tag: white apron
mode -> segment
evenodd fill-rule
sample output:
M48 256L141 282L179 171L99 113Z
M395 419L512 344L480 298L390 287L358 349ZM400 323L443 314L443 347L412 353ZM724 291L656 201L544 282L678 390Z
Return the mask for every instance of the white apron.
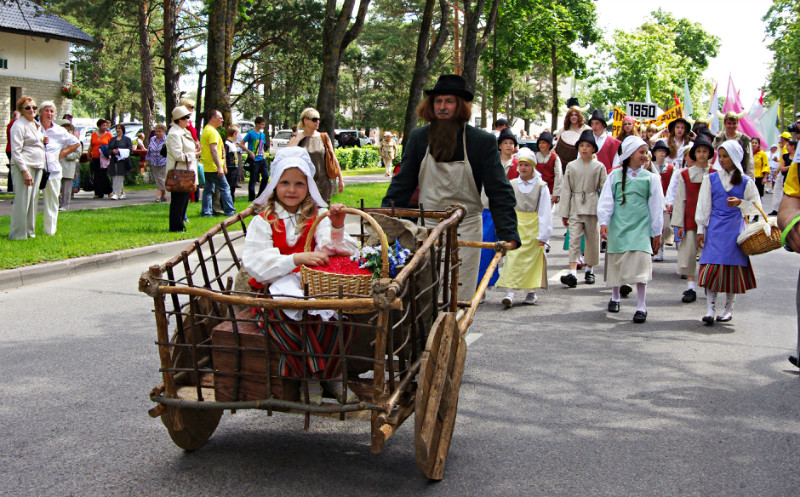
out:
M467 211L466 216L462 219L457 232L460 241L482 241L482 220L481 215L483 207L467 155L465 125L463 134L464 150L464 161L438 162L430 155L430 147L428 147L420 167L418 179L419 187L419 201L426 210L445 210L453 204L463 204ZM464 301L471 300L476 290L480 259L480 249L470 248L460 248L459 252L462 262L459 271L459 285L458 300ZM435 227L440 220L434 219L425 219L426 227Z

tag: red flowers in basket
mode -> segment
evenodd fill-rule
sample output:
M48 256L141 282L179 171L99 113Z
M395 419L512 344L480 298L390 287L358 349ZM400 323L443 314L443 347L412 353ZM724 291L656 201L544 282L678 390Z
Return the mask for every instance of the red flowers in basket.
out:
M325 266L317 266L312 269L324 272L346 275L369 275L373 274L369 270L360 268L358 262L351 260L349 256L333 256L329 258L329 264Z

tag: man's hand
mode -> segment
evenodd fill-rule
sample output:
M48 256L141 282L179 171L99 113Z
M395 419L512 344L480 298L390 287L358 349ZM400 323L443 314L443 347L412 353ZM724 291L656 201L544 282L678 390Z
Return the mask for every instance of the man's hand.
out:
M656 254L658 253L661 247L662 243L662 235L658 235L652 238L651 239L651 245L653 253Z
M678 238L683 239L684 235L684 231L683 227L678 227L677 234Z
M511 250L516 250L518 247L519 249L519 243L515 240L510 240L512 241L504 242L511 246Z
M564 227L568 227L568 223L569 219L567 217L563 217L562 220L563 225Z
M556 203L556 205L559 201L559 199L560 197L558 196L553 196L552 199L552 203Z
M669 215L672 215L673 209L673 205L666 205L666 210Z
M607 240L608 236L608 226L606 225L601 225L600 228L600 235L601 239L606 240Z

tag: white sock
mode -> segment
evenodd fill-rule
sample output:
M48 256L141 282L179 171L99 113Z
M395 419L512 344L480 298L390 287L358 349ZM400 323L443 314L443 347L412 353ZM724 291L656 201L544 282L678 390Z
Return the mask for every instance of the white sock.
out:
M726 299L725 312L728 313L732 313L734 305L735 295L735 294L730 293L726 293Z
M616 286L612 287L612 295L611 300L615 302L620 302L621 295L620 294L620 288L619 286Z
M637 291L637 296L638 300L637 305L637 311L647 312L646 303L646 293L647 283L636 283Z
M511 299L515 298L514 297L514 292L507 292L506 298L507 297Z
M577 270L575 269L570 269L570 274L574 276L577 276Z
M695 281L688 281L688 289L691 290L695 290Z
M715 303L717 292L710 291L706 291L707 307L707 311L706 316L714 316L715 312Z
M584 271L588 274L592 274L593 272L593 268L587 266L586 271Z

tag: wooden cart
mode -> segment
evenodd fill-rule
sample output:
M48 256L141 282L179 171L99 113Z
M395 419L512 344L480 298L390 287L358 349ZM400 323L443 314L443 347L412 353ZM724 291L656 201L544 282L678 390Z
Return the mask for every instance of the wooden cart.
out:
M375 279L369 295L350 295L343 292L290 301L273 299L271 295L247 290L237 291L241 265L237 247L241 248L249 217L255 214L253 206L217 225L163 265L150 267L140 278L139 290L153 297L162 382L149 395L157 405L149 411L152 417L160 417L175 444L188 451L202 447L214 432L224 410L252 409L301 414L307 430L312 415L370 420L372 453L380 452L384 444L410 415L415 412L415 452L420 471L430 479L441 480L453 431L466 352L465 335L490 278L485 276L470 302L458 302L459 246L493 248L497 251L487 274L491 274L507 248L502 244L458 243L456 229L465 209L457 205L445 212L392 209L348 209L349 213L368 212L416 220L421 226L426 218L440 221L435 227L421 232L413 257L395 277ZM259 329L251 309L302 309L303 334L309 331L308 310L325 309L338 311L337 327L352 326L368 349L353 347L347 352L325 357L341 360L344 386L359 394L359 403L344 404L330 398L320 406L301 401L300 390L307 392L308 375L299 378L279 376L277 363L281 353ZM362 217L359 238L366 239L366 221L375 226L369 215ZM306 358L315 354L305 348L297 354Z

